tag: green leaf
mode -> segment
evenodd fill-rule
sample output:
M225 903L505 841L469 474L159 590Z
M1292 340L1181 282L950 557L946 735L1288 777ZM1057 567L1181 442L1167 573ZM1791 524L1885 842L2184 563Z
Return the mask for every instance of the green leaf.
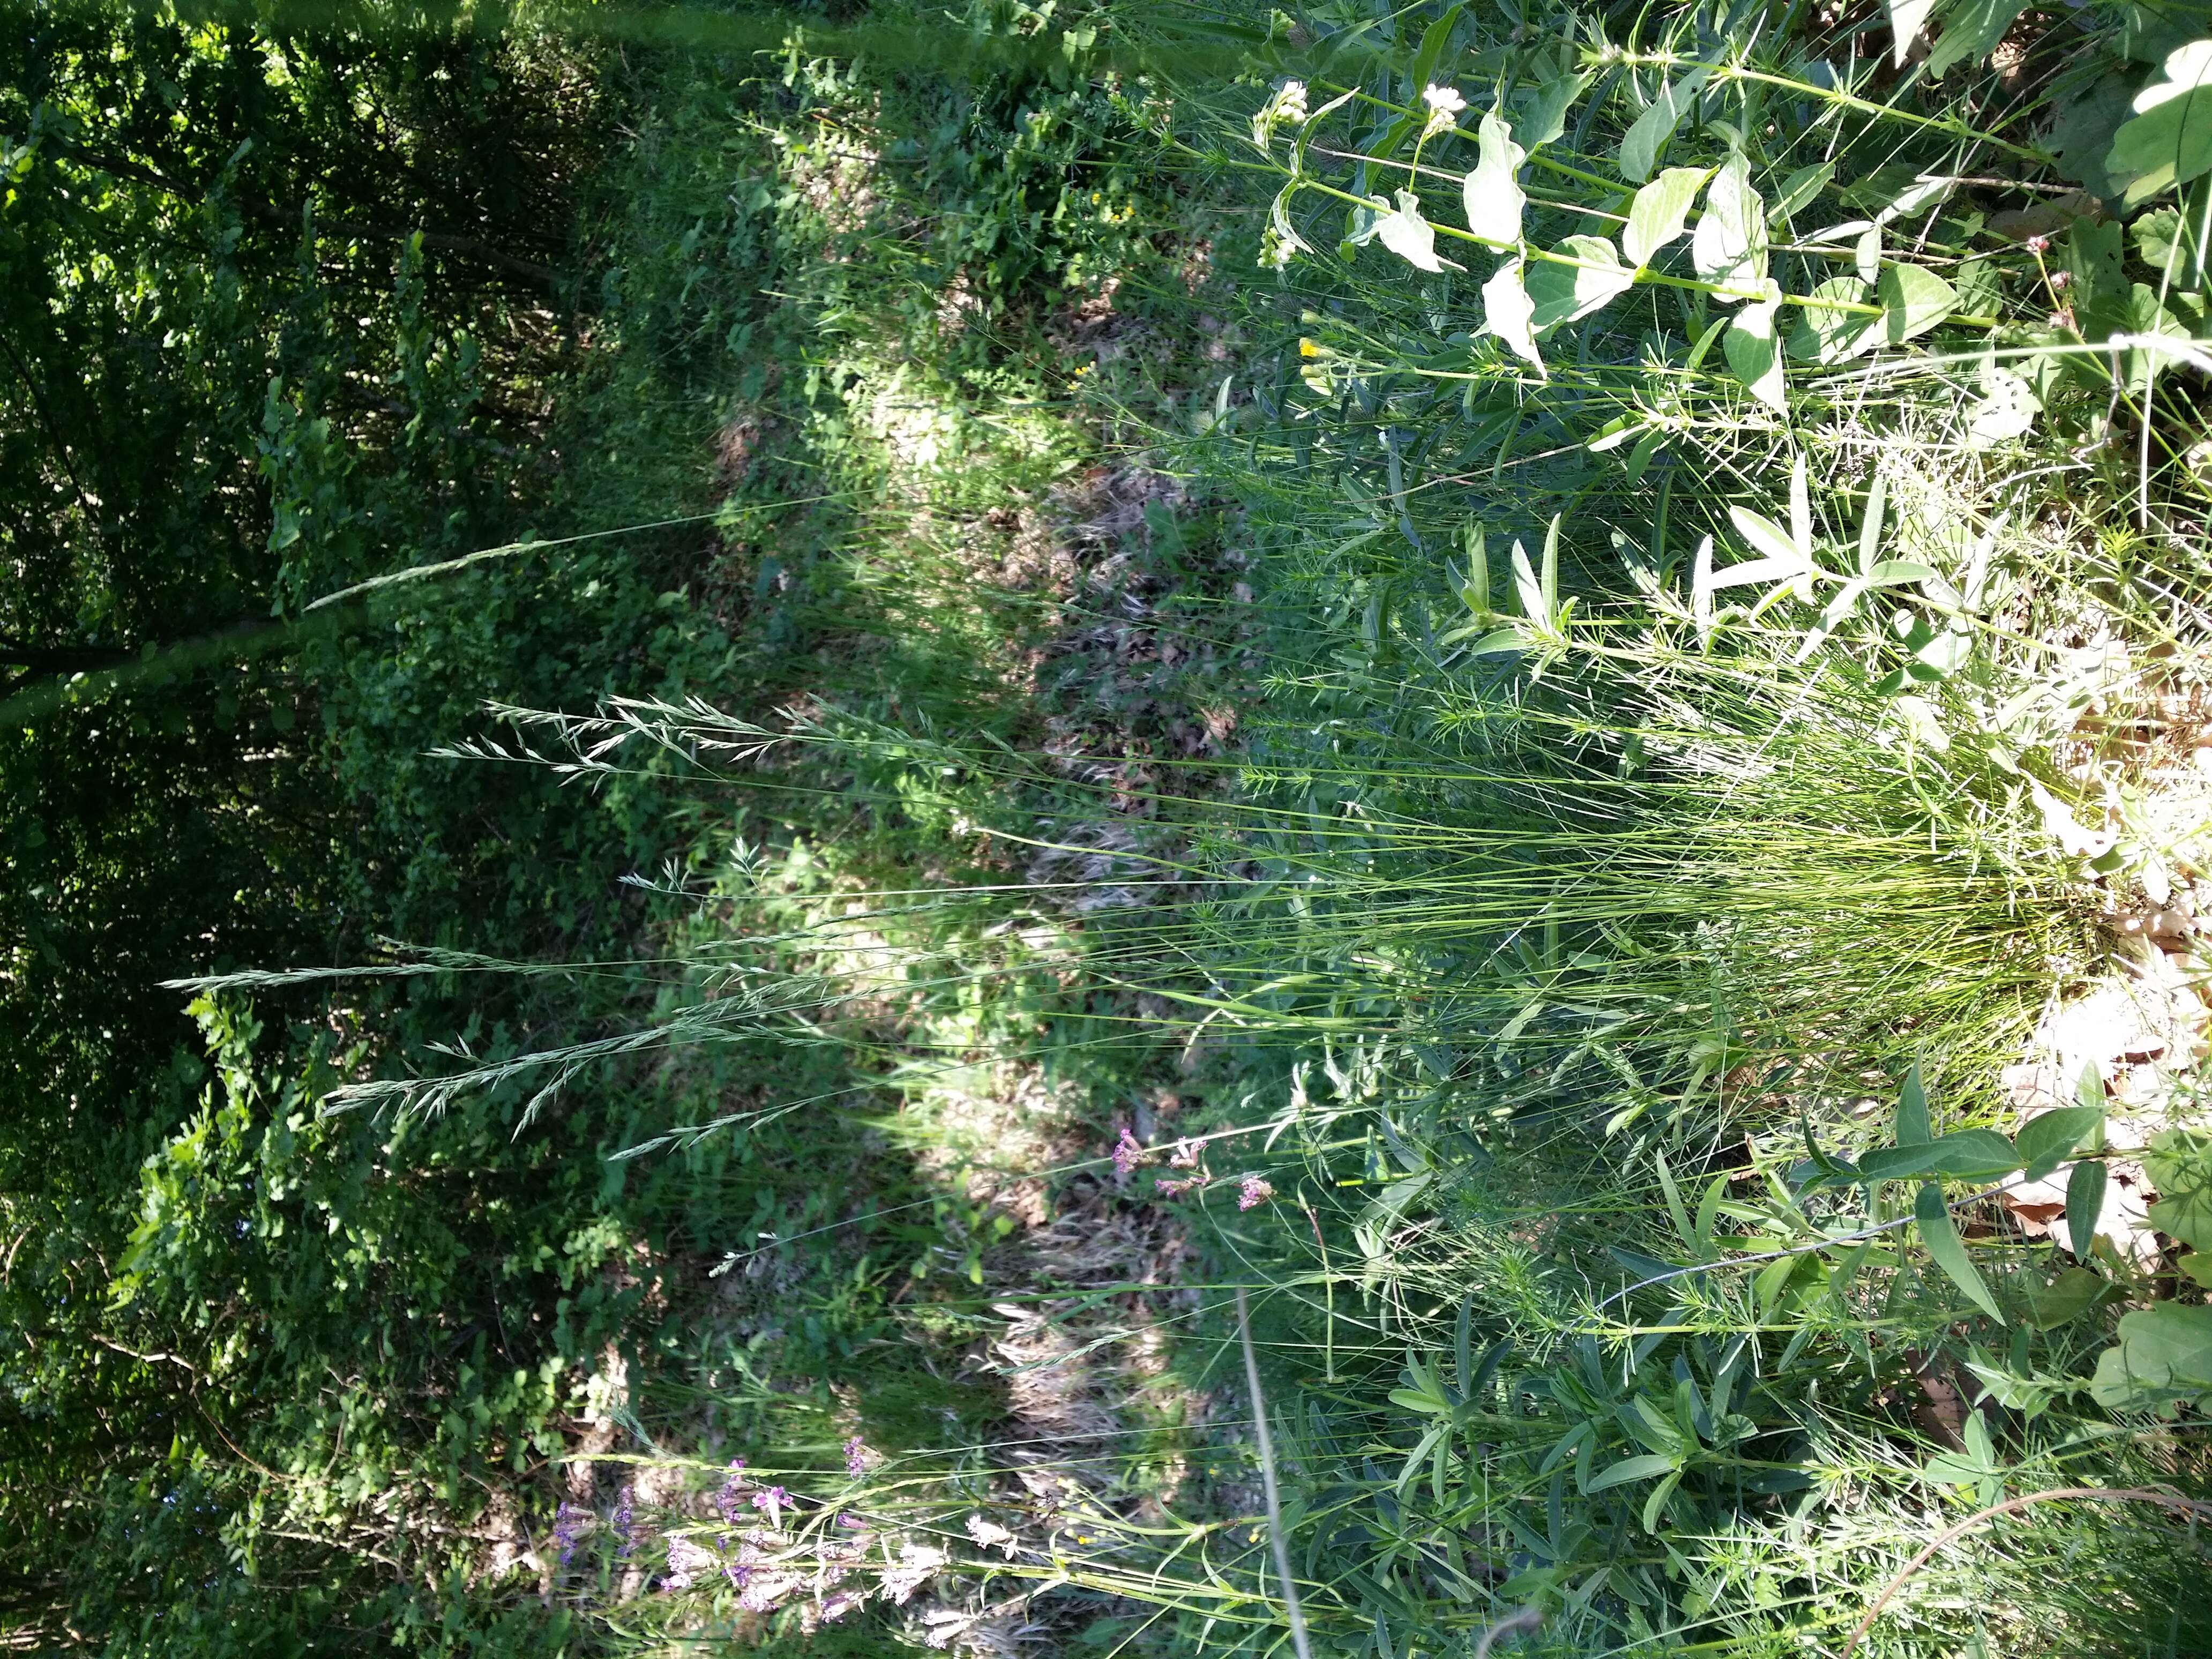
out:
M1774 327L1779 301L1767 301L1746 305L1733 320L1723 340L1723 350L1731 370L1757 399L1778 413L1786 412L1785 375Z
M1923 267L1909 264L1893 264L1883 270L1876 290L1876 301L1882 307L1883 315L1869 329L1863 343L1898 345L1934 328L1951 315L1956 306L1956 292L1948 282Z
M1969 1182L1993 1179L2020 1168L2021 1161L2011 1141L1992 1130L1977 1128L1952 1133L1927 1142L1872 1150L1857 1160L1862 1176L1869 1180L1894 1180L1936 1175Z
M1430 1427L1407 1460L1395 1483L1397 1492L1402 1497L1423 1463L1443 1438L1451 1432L1452 1424L1444 1420ZM1399 1397L1394 1393L1391 1399L1395 1400Z
M1725 1197L1729 1178L1723 1174L1715 1177L1702 1197L1695 1220L1695 1246L1702 1258L1709 1258L1720 1206Z
M1511 561L1517 596L1523 617L1540 626L1547 623L1550 608L1542 586L1531 566L1524 546L1517 538L1512 548Z
M2014 1139L2021 1164L2028 1180L2038 1181L2051 1174L2087 1134L2095 1128L2105 1115L2103 1109L2073 1106L2045 1111L2022 1126Z
M1833 178L1836 167L1832 162L1820 162L1798 169L1784 181L1776 204L1769 212L1770 223L1782 222L1814 199Z
M1545 259L1533 263L1526 274L1526 287L1533 306L1532 328L1539 335L1600 309L1632 285L1633 273L1622 264L1610 240L1594 235L1570 235L1555 252L1577 264Z
M1798 319L1788 339L1789 354L1800 361L1836 362L1850 353L1856 343L1866 334L1872 321L1865 313L1842 309L1837 302L1856 304L1865 301L1867 284L1856 276L1846 275L1825 280L1807 295L1799 307Z
M1869 226L1859 238L1855 247L1856 274L1862 283L1871 287L1880 276L1881 234L1880 223Z
M1940 574L1929 566L1911 560L1885 560L1876 562L1866 574L1866 581L1872 586L1900 586L1940 580Z
M1515 352L1540 369L1543 364L1529 325L1534 308L1522 283L1522 264L1518 258L1501 266L1481 289L1485 308L1484 331L1498 337Z
M1449 6L1427 27L1419 45L1407 82L1409 101L1419 100L1425 88L1430 84L1437 65L1465 8L1463 3Z
M2086 1161L2076 1164L2069 1176L2066 1195L2066 1217L2069 1243L2078 1261L2088 1261L2106 1194L2107 1174L2102 1161Z
M1711 534L1701 538L1693 556L1692 582L1692 610L1693 622L1702 643L1710 641L1716 621L1713 600L1715 580L1712 561L1714 544Z
M1436 252L1434 230L1423 216L1418 198L1411 191L1401 190L1396 192L1396 210L1381 216L1375 223L1374 234L1385 246L1418 269L1428 272L1440 272L1444 265Z
M1702 1255L1701 1247L1676 1183L1662 1152L1655 1152L1656 1170L1669 1216L1683 1240L1693 1255Z
M2178 183L2185 183L2212 169L2212 40L2198 40L2176 49L2165 62L2165 80L2145 88L2132 102L2136 114L2118 129L2105 163L2107 173L2124 184L2124 206L2133 207Z
M1925 62L1925 74L1929 80L1940 80L1951 67L1963 61L1978 61L1990 54L2024 7L2024 0L1966 0L1945 17L1943 32Z
M1518 624L1504 627L1484 635L1468 647L1469 655L1476 657L1517 653L1527 648L1528 641L1526 628ZM1452 642L1451 636L1446 635L1446 643Z
M1863 514L1858 542L1858 569L1862 574L1870 577L1876 565L1885 521L1888 476L1877 469L1871 482Z
M2002 1471L1980 1413L1968 1413L1964 1432L1965 1446L1961 1450L1941 1452L1929 1459L1924 1468L1929 1480L1941 1485L1974 1485Z
M2003 1318L1960 1237L1938 1186L1931 1182L1923 1186L1916 1198L1915 1214L1920 1236L1933 1259L1966 1294L1990 1316L2003 1324Z
M2212 264L2212 247L2207 246L2209 228L2200 211L2186 216L2176 208L2163 208L2141 216L2130 228L2142 260L2174 290L2189 291L2201 288L2208 264Z
M1570 72L1543 84L1526 106L1520 127L1522 138L1530 151L1558 139L1564 131L1566 114L1595 77L1587 73Z
M2081 1317L2094 1307L2119 1293L2117 1286L2100 1275L2078 1266L2065 1270L2053 1284L2039 1290L2029 1280L2033 1325L2041 1331L2054 1330Z
M1928 1104L1919 1065L1915 1061L1902 1083L1895 1118L1895 1141L1900 1146L1925 1144L1931 1139Z
M2059 161L2059 176L2081 185L2092 195L2109 202L2120 196L2124 182L2112 179L2104 163L2118 129L2129 118L2130 97L2135 88L2133 76L2115 68L2094 82L2077 84L2072 94L2058 100L2045 137L2039 143Z
M1648 1498L1643 1509L1641 1519L1644 1529L1648 1532L1655 1531L1665 1505L1680 1485L1683 1477L1682 1470L1676 1470L1667 1476Z
M1486 114L1479 125L1479 162L1463 180L1462 198L1469 231L1479 239L1498 246L1518 246L1526 197L1514 177L1526 153L1511 140L1511 126L1493 114Z
M2212 1133L2172 1127L2153 1135L2143 1158L2146 1175L2161 1198L2149 1207L2148 1218L2156 1228L2201 1251L2212 1251Z
M1715 295L1724 303L1754 297L1753 292L1767 276L1768 250L1763 205L1750 181L1748 158L1737 152L1720 167L1707 191L1705 208L1692 234L1692 261L1698 276L1728 291Z
M1759 558L1715 573L1711 585L1716 591L1735 586L1794 579L1809 568L1809 561L1796 547L1790 532L1760 513L1733 504L1729 509L1731 523Z
M1652 1454L1632 1456L1618 1462L1594 1476L1586 1487L1587 1494L1594 1494L1617 1486L1673 1472L1676 1464L1671 1456Z
M1621 248L1630 265L1641 270L1655 253L1683 234L1690 208L1711 172L1708 168L1670 168L1638 191L1632 204L1628 222L1620 234Z
M2089 1386L2092 1397L2107 1410L2161 1409L2212 1394L2212 1307L2166 1302L2126 1316L2119 1322L2118 1343L2101 1355Z
M1924 28L1935 7L1936 0L1888 0L1888 13L1893 32L1893 67L1902 67L1912 46Z
M1460 591L1463 602L1477 617L1487 617L1492 614L1490 591L1490 574L1486 542L1486 531L1480 525L1470 524L1466 531L1467 575Z
M1616 161L1622 177L1632 183L1641 184L1649 178L1660 152L1692 104L1696 95L1712 72L1711 65L1699 64L1663 87L1653 103L1638 117L1625 136Z
M1549 522L1543 550L1540 592L1542 607L1541 620L1546 629L1556 631L1560 619L1561 611L1559 597L1559 550L1563 515L1556 513Z

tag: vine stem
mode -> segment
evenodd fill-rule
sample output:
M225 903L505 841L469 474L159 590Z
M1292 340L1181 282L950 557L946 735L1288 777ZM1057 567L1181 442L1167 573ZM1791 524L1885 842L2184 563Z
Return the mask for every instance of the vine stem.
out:
M1887 1586L1850 1636L1842 1650L1841 1659L1850 1659L1885 1607L1901 1587L1944 1546L1986 1520L2040 1503L2066 1499L2110 1502L2148 1502L2191 1514L2212 1517L2212 1503L2191 1500L2149 1489L2118 1489L2097 1487L2067 1487L2027 1494L1980 1510L1946 1529L1917 1554Z

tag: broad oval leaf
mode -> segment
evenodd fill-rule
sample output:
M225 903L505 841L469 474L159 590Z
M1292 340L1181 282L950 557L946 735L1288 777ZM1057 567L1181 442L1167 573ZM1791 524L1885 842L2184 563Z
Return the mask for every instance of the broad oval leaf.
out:
M1724 290L1714 296L1724 303L1757 297L1755 291L1767 275L1768 249L1763 205L1750 181L1748 159L1739 151L1720 167L1707 191L1705 207L1692 236L1692 260L1698 275Z
M1820 162L1801 168L1791 173L1782 185L1779 198L1769 212L1770 223L1781 222L1814 199L1833 178L1836 169L1832 162Z
M1866 332L1862 346L1882 343L1897 346L1935 327L1948 318L1956 308L1957 293L1946 280L1922 266L1893 264L1882 270L1875 297L1884 313Z
M1888 0L1888 13L1893 32L1893 67L1903 67L1915 40L1920 36L1935 7L1936 0Z
M1869 1180L1889 1180L1931 1176L1972 1181L1991 1179L2021 1168L2022 1160L2013 1143L1996 1132L1986 1129L1968 1129L1938 1137L1925 1143L1875 1149L1863 1155L1857 1163L1863 1176Z
M1565 239L1555 252L1563 258L1537 261L1526 271L1526 289L1533 306L1531 326L1538 335L1600 309L1633 284L1633 272L1622 264L1611 242L1603 237L1575 234Z
M1711 169L1676 167L1666 169L1659 177L1639 189L1632 204L1628 222L1620 234L1622 250L1630 265L1641 270L1656 252L1682 234L1686 224L1687 216L1698 193L1711 175Z
M2184 46L2171 53L2165 63L2165 80L2145 88L2133 101L2136 114L2118 129L2104 165L2113 179L2126 180L2123 204L2132 207L2175 184L2185 183L2212 169L2212 40L2200 40Z
M1929 80L1940 80L1951 67L1961 62L1981 60L1994 50L2025 6L2024 0L1969 0L1945 15L1942 34L1926 60L1925 73Z
M2039 1180L2049 1175L2106 1116L2102 1109L2076 1105L2045 1111L2023 1126L2014 1139L2020 1161L2029 1180Z
M2069 1244L2078 1260L2086 1261L2089 1257L2103 1206L2107 1181L2106 1169L2101 1161L2091 1160L2077 1164L2069 1176L2066 1194L2066 1218Z
M1482 290L1485 309L1484 331L1496 336L1519 355L1540 368L1543 366L1530 325L1533 306L1523 285L1522 261L1515 259L1501 266L1484 285Z
M1789 354L1800 361L1835 362L1845 356L1868 329L1870 319L1863 312L1844 309L1843 306L1865 303L1867 284L1856 276L1846 275L1822 281L1799 303L1799 319L1788 338Z
M1516 246L1519 240L1526 197L1514 177L1526 154L1512 142L1510 125L1493 114L1483 116L1478 132L1479 163L1463 180L1462 198L1469 231L1477 238L1497 246Z
M1722 342L1731 370L1757 399L1778 413L1786 411L1785 377L1774 323L1779 301L1767 301L1746 305L1733 320Z
M2164 1302L2124 1316L2119 1322L2118 1343L2101 1355L2090 1385L2091 1396L2108 1410L2159 1408L2212 1393L2212 1307Z
M1546 83L1526 106L1519 135L1531 150L1558 139L1565 131L1566 113L1595 77L1589 74L1577 71L1564 74Z
M1895 1139L1899 1146L1925 1145L1932 1137L1925 1089L1919 1066L1917 1060L1910 1068L1902 1083L1895 1117Z

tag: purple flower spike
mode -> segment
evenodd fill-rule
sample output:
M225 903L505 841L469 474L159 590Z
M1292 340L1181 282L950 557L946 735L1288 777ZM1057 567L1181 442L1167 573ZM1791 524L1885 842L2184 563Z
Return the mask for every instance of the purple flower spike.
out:
M1237 1207L1241 1211L1248 1211L1273 1199L1275 1191L1267 1181L1257 1174L1247 1174L1242 1178Z
M715 1495L713 1502L725 1522L735 1525L743 1513L744 1460L732 1458L728 1466L729 1473L724 1484Z
M553 1528L552 1537L560 1565L566 1567L570 1564L581 1534L587 1528L592 1519L591 1510L565 1501L558 1506Z
M858 1478L866 1472L868 1453L860 1437L855 1435L848 1439L843 1447L848 1477Z
M1144 1158L1146 1149L1136 1141L1128 1127L1125 1126L1121 1128L1113 1154L1113 1159L1118 1179L1125 1183L1138 1163Z

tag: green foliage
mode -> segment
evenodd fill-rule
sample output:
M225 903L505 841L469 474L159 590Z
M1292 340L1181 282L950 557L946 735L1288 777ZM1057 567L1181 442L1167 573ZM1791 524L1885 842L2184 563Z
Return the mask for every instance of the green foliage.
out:
M2134 1429L2212 1395L2199 1297L2093 1243L2111 1162L2142 1152L2187 1279L2212 1248L2197 1128L2115 1149L2103 1093L2014 1122L1997 1076L2095 942L2094 886L2170 879L2151 831L2092 836L2063 747L2124 692L2063 635L2197 662L2166 601L2202 573L2190 363L2204 332L2196 51L2133 8L2068 21L1996 4L1892 8L1893 43L1785 7L1499 14L1334 5L1245 21L982 3L926 56L620 51L482 23L385 37L76 13L10 65L9 340L22 745L10 756L15 929L0 1515L28 1544L9 1617L149 1654L397 1646L519 1654L721 1639L880 1652L923 1584L1053 1586L1070 1648L1267 1649L1281 1626L1234 1411L1198 1425L1229 1282L1256 1288L1293 1559L1319 1651L1395 1654L1460 1646L1522 1604L1557 1651L1826 1644L1958 1506L2062 1484L2203 1483L2201 1457ZM2157 1616L2202 1609L2154 1517L2068 1516L1930 1564L1887 1643L2131 1651ZM1127 1238L1172 1224L1200 1261L1097 1455L998 1445L1012 1403L1170 1306ZM1055 406L1074 382L1095 417L1237 505L1101 494L1079 580L1028 591L1008 574L1037 520L1112 471ZM1981 1188L2064 1172L2070 1256L2011 1232ZM1014 1179L1062 1219L1054 1255L1013 1219ZM193 976L198 1042L143 985ZM2004 41L2051 128L1984 62ZM374 975L228 971L371 956ZM142 455L116 434L141 405L163 438ZM2059 192L2094 176L2131 223ZM1142 1403L1165 1364L1190 1414Z

